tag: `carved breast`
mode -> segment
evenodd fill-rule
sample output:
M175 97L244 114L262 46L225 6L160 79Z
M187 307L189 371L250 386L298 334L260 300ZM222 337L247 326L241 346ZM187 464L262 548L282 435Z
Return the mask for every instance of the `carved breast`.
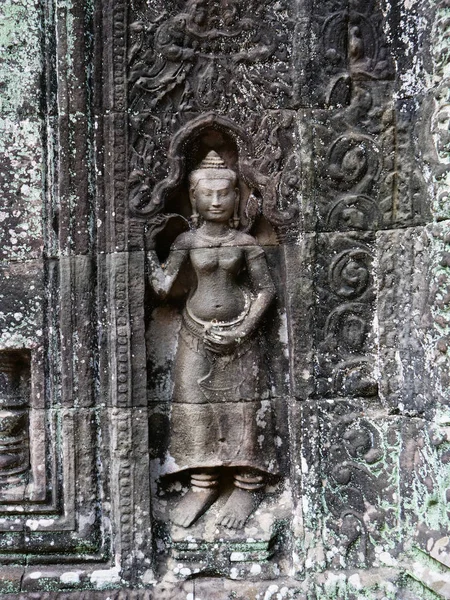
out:
M241 248L225 247L219 248L206 248L196 249L191 251L191 261L195 269L198 274L207 273L211 273L219 269L225 270L231 274L238 274L242 266L243 252Z

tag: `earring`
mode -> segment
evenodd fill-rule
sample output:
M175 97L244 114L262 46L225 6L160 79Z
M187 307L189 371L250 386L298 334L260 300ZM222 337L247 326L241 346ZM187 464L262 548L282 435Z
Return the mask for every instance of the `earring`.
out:
M198 211L197 213L196 204L196 199L193 190L190 190L190 196L192 211L191 219L193 224L196 229L199 225L199 221L200 217Z
M238 189L236 189L236 195L234 209L234 214L232 220L231 224L230 222L231 227L232 227L236 229L239 227L240 223L239 210L240 198Z
M193 212L191 216L191 220L195 228L198 228L199 224L199 214L195 212Z

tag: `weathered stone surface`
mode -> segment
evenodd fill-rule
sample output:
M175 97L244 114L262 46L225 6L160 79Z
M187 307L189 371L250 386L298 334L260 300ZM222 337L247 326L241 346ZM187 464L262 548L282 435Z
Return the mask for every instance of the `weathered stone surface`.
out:
M216 110L222 112L241 106L246 111L256 106L267 108L278 108L288 103L292 93L292 78L289 60L292 50L292 5L286 1L274 5L269 2L242 3L232 2L222 6L218 2L210 5L192 2L180 9L176 2L162 3L155 2L150 6L137 2L130 11L128 28L130 37L128 105L133 112L161 110L165 112Z
M5 0L0 8L1 88L0 119L0 354L0 594L6 598L122 600L184 599L419 600L449 597L449 304L449 3L405 0L210 1L111 0L30 2ZM179 274L168 297L158 297L158 287L180 256ZM241 492L231 511L222 512L237 489Z
M315 281L317 298L315 315L316 353L317 372L316 379L316 394L320 399L327 396L366 397L377 396L377 383L372 360L374 343L373 323L374 303L374 277L373 268L374 240L372 234L350 233L322 234L317 238L317 252Z

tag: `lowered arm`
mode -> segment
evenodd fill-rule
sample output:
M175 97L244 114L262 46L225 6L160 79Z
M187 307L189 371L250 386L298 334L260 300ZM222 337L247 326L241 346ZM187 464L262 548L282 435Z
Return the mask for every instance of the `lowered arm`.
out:
M264 252L260 247L250 247L246 252L247 268L252 284L253 290L256 295L252 303L249 313L242 326L244 336L251 334L258 326L261 320L274 299L276 294L274 284L268 268Z

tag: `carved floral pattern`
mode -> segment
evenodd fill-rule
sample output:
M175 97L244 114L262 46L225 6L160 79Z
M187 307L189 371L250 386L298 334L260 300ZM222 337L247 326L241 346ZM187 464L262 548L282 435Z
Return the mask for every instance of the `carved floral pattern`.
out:
M353 87L348 106L334 111L317 111L316 142L318 183L321 193L317 201L320 229L348 231L353 230L376 230L381 228L421 224L428 214L423 176L418 166L414 150L415 142L408 124L417 118L416 111L408 104L397 107L385 99L391 89L387 83L381 82L376 85L358 81Z
M330 544L329 561L334 566L364 566L373 554L373 542L377 540L377 531L382 527L385 518L384 511L380 508L381 492L378 477L384 453L382 447L382 435L375 425L363 416L353 405L346 403L338 403L324 416L325 434L327 441L323 449L324 470L325 480L323 499L330 516L326 521L328 536L325 541Z
M172 11L154 14L150 11L134 11L136 17L142 13L141 18L130 24L129 81L129 106L134 111L159 110L168 111L226 109L235 102L249 104L255 97L265 105L279 104L281 97L289 98L291 86L287 62L289 54L289 38L279 5L272 7L266 3L256 2L244 3L234 0L207 2L203 0L189 0L179 13Z
M318 361L320 373L318 388L319 395L356 396L370 397L377 394L377 386L373 371L373 362L369 357L372 348L371 333L372 329L373 297L372 254L370 239L365 242L360 238L336 234L325 237L320 247L320 253L327 247L332 249L332 258L322 259L327 270L327 278L319 288L320 308L318 312L319 321L322 325L318 350Z

